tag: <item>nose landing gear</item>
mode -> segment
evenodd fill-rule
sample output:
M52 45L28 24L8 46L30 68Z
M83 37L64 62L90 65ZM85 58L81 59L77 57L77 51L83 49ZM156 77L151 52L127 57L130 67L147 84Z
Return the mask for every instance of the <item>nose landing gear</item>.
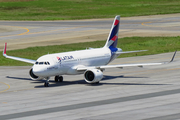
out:
M47 80L44 84L44 87L49 87L49 82Z
M45 78L46 80L45 84L44 82L44 87L49 87L49 77Z
M59 82L57 81L62 82L63 82L63 76L55 76L54 80L55 78L55 82ZM49 87L49 77L48 77L44 79L46 79L46 80L44 84L44 87Z

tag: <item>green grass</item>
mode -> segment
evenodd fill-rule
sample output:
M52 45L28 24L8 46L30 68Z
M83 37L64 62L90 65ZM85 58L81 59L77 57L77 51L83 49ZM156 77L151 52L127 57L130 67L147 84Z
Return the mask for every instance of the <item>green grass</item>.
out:
M180 50L180 36L176 37L130 37L122 38L118 40L118 47L123 49L123 51L145 50L149 50L145 52L134 53L128 54L123 54L119 56L121 57L125 57L138 56L156 54L161 53L172 52L176 50ZM90 47L97 48L104 46L105 42L106 41L94 41L96 42L77 43L73 44L61 45L50 46L40 47L32 47L24 49L9 51L7 51L7 54L13 56L21 57L31 59L37 60L36 59L41 56L50 53L48 54L54 53L71 51L78 50L86 49L86 47ZM0 58L0 66L17 66L32 65L26 63L13 60L5 58L1 55Z
M159 14L163 14L180 13L180 0L0 0L0 20L62 20L81 19L102 18L112 18L116 15L121 15L122 17L135 16L150 15ZM9 1L15 1L13 2L7 2Z

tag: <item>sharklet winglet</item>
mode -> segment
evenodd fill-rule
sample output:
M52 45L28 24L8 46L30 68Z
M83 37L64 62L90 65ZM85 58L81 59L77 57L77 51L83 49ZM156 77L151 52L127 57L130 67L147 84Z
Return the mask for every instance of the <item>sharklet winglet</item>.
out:
M3 52L3 56L7 56L6 55L7 43L5 43L5 46Z
M174 53L174 54L170 62L173 62L174 59L177 51L177 49Z

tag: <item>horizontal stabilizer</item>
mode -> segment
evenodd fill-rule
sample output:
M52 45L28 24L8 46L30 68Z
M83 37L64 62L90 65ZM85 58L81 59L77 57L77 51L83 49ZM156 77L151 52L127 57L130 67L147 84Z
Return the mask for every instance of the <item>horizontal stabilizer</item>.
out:
M120 54L131 53L140 52L149 51L147 50L139 50L135 51L126 51L122 52L124 51L120 52L117 51L115 54Z

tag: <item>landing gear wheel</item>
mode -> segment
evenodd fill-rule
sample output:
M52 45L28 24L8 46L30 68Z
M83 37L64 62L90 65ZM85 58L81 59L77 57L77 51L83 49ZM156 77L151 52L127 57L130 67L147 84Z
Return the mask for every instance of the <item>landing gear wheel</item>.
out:
M55 78L55 82L58 82L59 78L59 76L55 76L54 80Z
M63 76L55 76L54 80L55 78L55 82L59 82L57 81L62 82L63 82Z
M49 83L47 82L45 82L44 85L44 87L49 87Z
M99 84L101 82L97 82L94 84Z
M63 82L63 76L59 76L59 81L62 82Z
M48 77L44 79L46 79L46 80L44 84L44 87L49 87L49 77Z

